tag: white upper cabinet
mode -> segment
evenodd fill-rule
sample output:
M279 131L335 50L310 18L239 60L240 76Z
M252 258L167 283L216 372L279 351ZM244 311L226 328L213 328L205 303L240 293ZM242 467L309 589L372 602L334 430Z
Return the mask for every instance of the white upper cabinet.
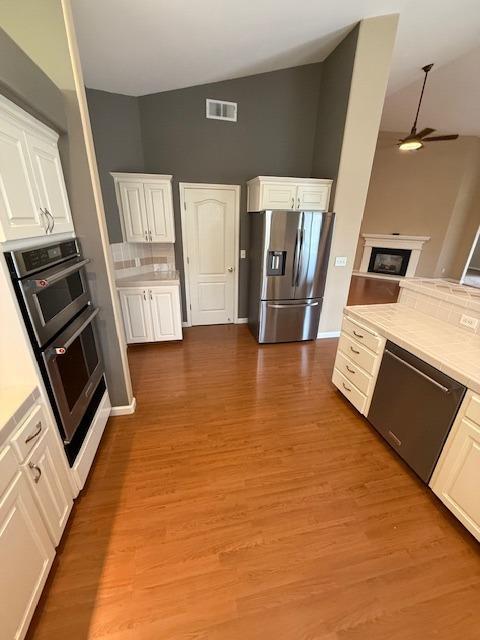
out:
M142 183L131 181L123 181L118 183L119 199L119 205L123 214L123 226L125 235L125 239L129 242L148 242L148 226L146 218L146 212L144 195Z
M50 216L51 226L51 233L61 233L73 230L73 224L58 148L56 142L32 133L27 133L27 142L33 166L34 174L39 194L41 208Z
M248 192L248 198L247 207L248 211L258 211L266 209L310 210L328 210L332 180L308 178L274 177L270 176L259 176L247 182Z
M171 184L172 176L166 175L146 174L112 173L114 181L124 237L127 242L141 242L174 243L175 238L172 188Z
M73 231L73 224L57 145L58 134L44 125L2 96L0 96L0 181L2 185L0 192L0 242Z
M12 121L0 114L0 181L2 185L0 192L0 240L2 241L46 234L47 227L46 218L41 213L38 193L35 187L34 179L23 130Z

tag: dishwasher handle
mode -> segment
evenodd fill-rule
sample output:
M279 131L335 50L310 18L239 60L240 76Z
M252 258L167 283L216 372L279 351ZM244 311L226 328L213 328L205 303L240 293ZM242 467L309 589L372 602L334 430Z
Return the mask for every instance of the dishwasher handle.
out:
M387 349L385 349L385 353L387 354L422 377L432 384L439 388L442 392L446 394L450 393L450 389L441 384L406 361Z

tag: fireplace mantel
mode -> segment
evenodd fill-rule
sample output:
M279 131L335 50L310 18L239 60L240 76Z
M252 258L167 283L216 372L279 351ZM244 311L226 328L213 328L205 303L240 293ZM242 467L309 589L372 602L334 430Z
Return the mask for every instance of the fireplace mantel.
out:
M359 271L361 273L367 273L372 252L372 247L399 249L407 249L412 250L405 277L414 277L420 256L424 243L430 240L430 236L416 236L404 235L382 234L362 234L364 241L364 245L362 259ZM389 278L395 276L385 276Z

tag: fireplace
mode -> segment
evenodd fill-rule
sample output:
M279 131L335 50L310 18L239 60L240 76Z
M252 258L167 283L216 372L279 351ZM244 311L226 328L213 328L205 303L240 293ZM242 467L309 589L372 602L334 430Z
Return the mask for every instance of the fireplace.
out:
M372 250L368 267L368 272L387 275L400 276L405 276L411 255L411 249L400 249L380 247L373 247Z
M404 277L414 277L424 243L431 239L427 236L410 236L393 233L391 234L361 234L364 241L363 251L359 270L353 273L374 278L394 278L398 280Z

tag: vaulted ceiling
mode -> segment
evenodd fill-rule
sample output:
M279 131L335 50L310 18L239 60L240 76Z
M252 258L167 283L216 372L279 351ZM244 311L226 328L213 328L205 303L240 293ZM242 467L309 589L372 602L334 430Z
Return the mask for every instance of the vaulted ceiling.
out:
M421 66L431 61L444 65L464 54L479 44L480 28L480 5L478 0L265 0L250 1L228 0L72 0L85 79L88 87L133 95L141 95L274 70L323 60L351 28L362 18L391 13L400 13L400 21L388 92L393 93L415 81Z

